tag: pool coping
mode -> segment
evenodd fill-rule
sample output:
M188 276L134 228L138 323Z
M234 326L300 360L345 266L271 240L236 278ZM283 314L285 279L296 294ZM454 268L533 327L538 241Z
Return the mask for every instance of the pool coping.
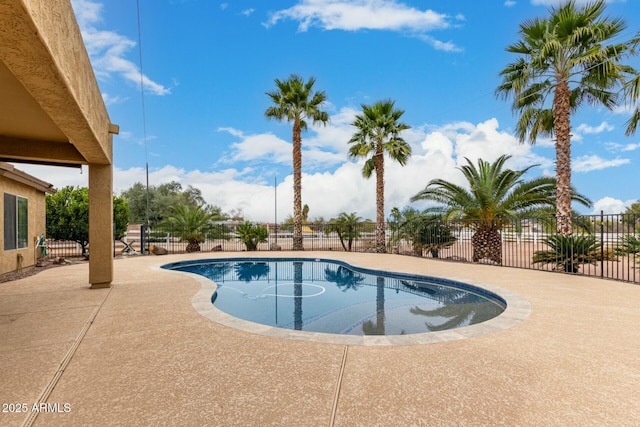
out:
M486 321L473 325L442 331L437 331L404 335L364 336L357 336L292 330L259 324L232 316L215 307L210 300L217 288L217 283L199 274L168 269L162 267L168 263L153 265L151 269L186 275L200 284L201 288L192 298L191 302L194 309L202 316L214 322L245 332L272 337L304 341L345 345L372 346L403 346L445 342L472 338L499 332L517 326L528 318L532 310L531 304L525 299L511 291L484 283L449 276L437 278L478 288L495 294L504 300L506 308L500 315ZM333 260L339 263L359 268L342 260ZM312 262L317 257L299 257ZM406 274L401 272L384 271L387 273ZM269 256L261 259L275 259ZM323 258L323 260L332 260L332 258Z

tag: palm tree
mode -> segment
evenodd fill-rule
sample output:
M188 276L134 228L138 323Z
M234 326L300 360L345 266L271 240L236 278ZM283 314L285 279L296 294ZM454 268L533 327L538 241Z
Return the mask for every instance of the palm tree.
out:
M235 269L237 279L249 283L252 281L268 277L270 269L269 265L265 262L241 262L236 264Z
M211 227L210 223L212 218L210 214L199 206L192 207L182 204L171 207L170 214L164 224L171 226L177 233L182 241L188 242L185 252L196 252L201 250L200 243L204 242L206 233Z
M349 269L343 266L339 266L336 270L332 270L328 267L325 268L325 280L329 282L333 282L344 292L350 289L356 290L363 285L363 281L365 280L364 276Z
M384 100L370 106L362 104L362 114L358 114L352 125L358 129L348 143L352 144L349 151L350 157L368 157L362 171L364 178L369 178L375 169L376 177L376 253L386 253L385 236L384 205L384 154L388 153L389 157L404 166L411 155L411 148L399 134L411 127L399 121L405 111L394 108L394 101Z
M256 251L259 243L266 242L268 238L268 231L267 227L258 224L254 224L249 221L245 221L244 223L238 225L236 229L236 233L240 241L246 245L247 251Z
M549 18L525 20L520 26L521 39L505 49L521 56L501 71L502 82L495 92L497 96L506 98L512 95L514 99L512 109L520 115L516 128L517 134L522 143L528 135L531 144L535 143L538 134L554 136L556 151L557 199L556 205L557 233L565 235L572 235L571 210L571 133L570 116L586 101L592 104L602 105L611 110L623 99L634 102L638 97L638 72L622 62L627 56L635 54L635 48L638 44L639 36L627 42L617 42L627 26L622 19L603 16L606 2L601 0L578 7L573 0L555 8L551 8ZM628 133L635 131L638 119L637 114L629 121Z
M274 104L266 109L265 116L269 119L274 119L281 121L293 122L293 134L292 138L293 146L294 210L293 250L303 250L302 223L301 169L302 165L301 140L301 132L307 129L306 119L311 119L314 124L319 123L326 124L329 119L328 113L319 109L326 100L325 91L313 92L313 87L316 79L312 76L306 83L301 76L293 74L285 81L275 79L277 90L265 93L270 97Z
M331 220L327 225L325 229L325 233L328 234L332 232L336 232L340 240L341 245L345 251L351 251L353 242L354 240L359 238L360 232L358 226L362 219L354 212L348 215L346 212L342 212L339 217ZM346 240L347 244L344 244Z
M432 215L422 212L402 225L404 229L407 237L411 239L414 250L414 255L422 256L423 251L426 250L434 258L439 258L440 250L448 247L454 244L457 239L452 233L452 231L439 215Z
M459 167L469 184L470 190L443 179L434 179L429 182L425 189L413 196L412 201L429 200L445 204L440 210L446 220L460 219L468 222L475 230L472 240L474 262L487 258L496 263L501 264L501 242L500 229L511 220L521 217L539 215L555 205L556 181L550 177L543 177L526 181L521 177L537 164L518 171L503 168L510 156L504 155L491 164L479 158L477 168L466 158L467 165ZM572 198L585 206L590 206L590 200L572 190Z
M362 325L363 333L366 335L386 335L385 324L386 319L385 308L385 278L379 275L376 279L376 320L375 324L372 320L365 321Z

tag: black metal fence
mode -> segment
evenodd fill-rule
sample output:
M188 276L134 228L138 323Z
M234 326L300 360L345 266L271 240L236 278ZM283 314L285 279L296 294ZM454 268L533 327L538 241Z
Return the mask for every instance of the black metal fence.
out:
M484 223L469 221L448 221L428 220L386 224L386 248L389 253L433 258L453 262L473 262L527 269L553 271L640 283L640 215L601 215L581 216L573 219L573 235L565 237L556 234L555 218L532 218ZM369 222L354 224L308 224L303 227L304 250L370 252L375 251L375 224ZM171 227L154 227L147 230L143 229L131 232L121 241L116 241L114 255L137 255L150 252L185 253L189 244L182 239L184 231ZM202 237L198 245L202 252L222 251L231 252L247 251L247 247L238 231L238 223L229 223L213 225ZM257 244L257 251L293 249L293 234L290 228L264 223L268 231L266 240ZM49 256L81 256L81 247L76 243L48 241Z

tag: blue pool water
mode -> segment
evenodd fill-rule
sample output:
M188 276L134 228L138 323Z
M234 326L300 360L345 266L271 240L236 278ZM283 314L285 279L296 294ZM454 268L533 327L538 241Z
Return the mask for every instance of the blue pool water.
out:
M242 259L202 260L166 264L163 268L199 274L213 280L219 286L210 299L217 308L233 316L253 322L287 329L350 335L402 335L458 328L482 322L497 316L505 310L507 304L500 297L485 290L460 283L442 279L358 269L338 261L296 258L276 259L246 258Z

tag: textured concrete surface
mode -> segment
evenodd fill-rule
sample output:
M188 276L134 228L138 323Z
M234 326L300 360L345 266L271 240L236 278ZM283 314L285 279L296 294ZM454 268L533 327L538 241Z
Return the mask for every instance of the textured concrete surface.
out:
M0 412L0 425L169 425L396 426L400 425L455 426L637 426L640 413L640 286L543 272L451 263L391 255L304 252L295 256L338 258L357 266L445 277L506 290L529 302L532 311L525 320L505 329L463 339L412 345L376 346L320 342L257 334L220 324L198 313L191 300L201 291L202 283L190 276L157 269L157 265L182 259L242 256L247 254L201 254L193 256L136 257L115 261L112 288L89 290L86 264L48 270L24 280L0 284L0 401L5 412ZM25 404L27 413L6 412L15 403ZM45 410L35 416L33 403L45 402Z

